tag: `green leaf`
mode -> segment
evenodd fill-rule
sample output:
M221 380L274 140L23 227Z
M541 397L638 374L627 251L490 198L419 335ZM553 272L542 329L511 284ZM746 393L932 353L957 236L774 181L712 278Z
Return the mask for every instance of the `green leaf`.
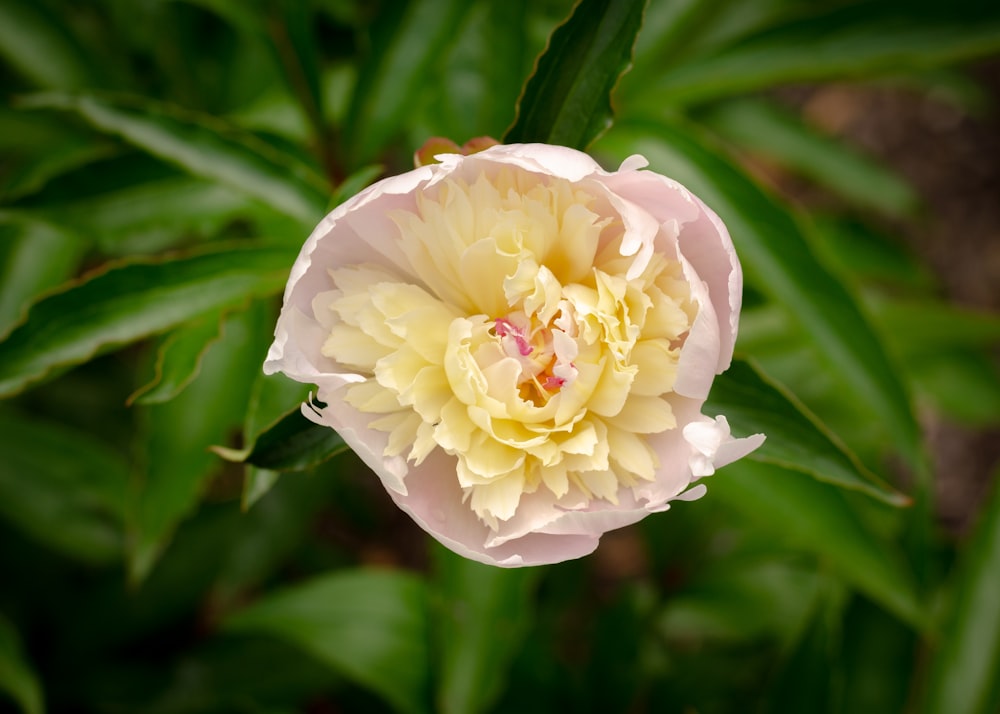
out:
M994 474L991 497L985 504L975 531L960 558L960 565L955 575L956 591L938 647L930 666L929 685L924 710L928 714L987 714L995 711L1000 698L997 674L1000 669L1000 591L1000 487L1000 470Z
M930 14L915 6L903 9L890 3L861 3L818 13L806 19L767 29L753 37L733 44L719 51L692 58L662 74L659 80L646 87L642 108L660 115L664 106L697 103L792 82L812 82L829 79L870 78L874 75L922 70L965 61L994 52L1000 47L1000 22L995 14L953 13L948 17L948 7L931 8Z
M284 639L306 650L331 667L379 694L400 711L417 714L427 711L429 668L427 605L424 583L416 577L398 572L354 570L319 577L267 596L229 617L222 626L229 632L262 632Z
M919 629L925 629L928 624L926 611L916 594L912 575L902 564L894 547L874 534L859 518L842 491L836 487L775 466L745 459L728 466L709 481L709 498L716 498L764 530L792 547L818 556L829 564L846 581L902 620Z
M36 420L16 412L4 410L0 414L0 516L40 543L88 563L106 563L122 556L123 508L128 479L127 467L121 455L89 436L53 422Z
M59 201L58 219L62 224L77 226L81 233L94 236L104 252L113 255L161 250L196 236L213 236L236 217L247 217L258 205L243 193L227 186L183 174L148 180L139 180L120 188L115 187L77 200ZM34 210L41 213L46 207L40 206Z
M451 137L460 144L469 138L483 136L500 137L513 120L516 102L526 76L530 73L533 61L544 45L544 35L539 45L535 45L535 37L529 35L529 28L544 28L536 6L532 8L526 0L487 0L471 4L470 11L459 29L455 44L440 72L440 78L422 98L421 112L409 125L409 135L414 146L420 146L428 136Z
M9 202L37 192L55 177L112 155L120 150L112 140L94 137L88 129L78 126L61 116L48 117L47 121L36 113L15 110L9 107L0 107L0 151L4 156L4 169L0 181L0 199Z
M31 217L0 210L0 303L0 336L4 335L16 324L22 320L29 304L42 293L71 277L76 270L87 246L86 241L57 227Z
M901 289L907 292L936 292L937 279L926 266L893 236L889 235L855 219L814 215L810 224L810 237L814 239L814 247L827 265L844 277L862 284L878 284Z
M718 105L699 117L701 121L743 150L768 157L810 179L859 206L872 209L893 217L901 217L912 213L917 205L917 194L903 179L880 164L839 141L807 126L791 113L782 110L775 104L759 100L735 100Z
M100 700L106 710L150 714L178 714L182 712L226 712L248 714L292 714L303 711L291 704L297 702L329 701L331 689L338 684L327 667L304 652L285 642L264 636L248 637L215 637L196 647L187 649L174 661L159 667L157 673L166 680L152 700L149 692L137 690L133 693L119 683L129 674L106 667L103 674L118 677L107 685L113 694Z
M888 340L908 359L923 355L937 354L943 347L987 347L1000 343L1000 314L966 308L939 300L890 298L872 294L867 301L873 316L883 327Z
M178 522L192 511L209 480L224 465L208 450L211 444L223 443L242 422L245 416L251 387L263 361L271 322L269 312L258 304L243 312L233 314L223 324L221 338L211 346L203 358L200 372L187 388L171 401L139 409L140 427L133 465L134 477L128 507L130 536L129 571L131 579L137 582L147 575L170 539Z
M876 415L905 457L922 469L924 456L920 432L911 410L908 394L881 342L849 291L815 256L795 220L720 155L697 143L692 137L660 124L632 135L616 154L637 152L646 156L654 168L684 184L720 215L730 231L750 283L783 307L827 359L827 366L841 376L859 402Z
M165 338L159 346L154 375L150 382L141 387L130 396L127 403L154 404L169 401L175 397L196 378L200 370L202 359L209 346L220 336L222 312L212 312L198 319L181 326Z
M908 498L883 482L860 463L839 439L786 388L764 375L753 362L736 360L724 374L717 376L705 408L708 413L724 414L732 425L734 435L742 437L755 433L765 433L768 439L749 458L805 473L819 480L845 488L860 491L884 502L899 506L909 504Z
M44 714L44 701L42 689L38 678L25 660L18 635L12 623L0 614L0 691L6 692L17 705L23 714Z
M322 110L324 104L322 92L323 87L320 77L320 63L315 34L317 25L314 19L311 5L307 3L275 3L270 6L271 14L267 19L266 28L274 52L292 93L298 100L313 129L322 151L326 151L327 129Z
M135 97L111 99L93 95L52 92L27 96L20 100L19 106L30 109L54 109L75 114L100 131L121 137L133 145L179 166L192 174L214 180L242 191L312 227L322 216L330 190L325 181L306 166L292 157L216 118L182 110Z
M257 439L259 433L295 409L301 409L301 405L309 398L310 385L302 385L282 375L269 375L259 372L255 380L251 393L243 428L243 442L248 448L236 453L239 461L243 461L249 454ZM264 469L247 463L244 472L244 484L242 496L242 509L247 510L274 486L280 475L280 471ZM219 454L224 458L233 454L224 448Z
M918 395L927 399L935 409L965 424L984 426L997 425L1000 421L1000 371L995 359L985 351L959 348L944 348L935 354L925 353L907 360L905 367Z
M75 40L67 30L62 18L53 17L44 11L42 4L25 0L5 0L0 6L0 54L21 74L40 87L59 89L78 89L93 84L91 57Z
M832 712L830 702L834 700L836 686L840 681L840 673L836 667L836 655L841 646L844 612L846 599L843 586L838 583L825 583L825 587L814 604L814 612L794 651L787 653L769 685L768 707L764 710L768 714L785 714L789 712Z
M464 0L413 0L406 2L396 0L381 8L371 32L371 47L358 75L348 114L345 146L351 150L352 168L370 162L391 138L401 130L424 84L433 73L433 67L454 40L462 20L471 5Z
M214 451L227 460L251 465L273 471L302 471L316 466L348 448L342 438L330 427L314 423L303 415L301 408L296 407L258 435L251 446L242 450L237 450L215 447Z
M385 167L376 164L363 167L344 179L336 188L331 198L329 206L331 209L355 195L372 183L383 173Z
M850 714L854 712L904 712L913 708L910 689L914 681L914 658L922 655L918 634L909 627L888 615L869 600L854 597L840 625L843 639L838 662L833 665L839 677L838 705L834 711L838 714Z
M534 72L527 82L518 103L515 121L504 136L504 143L542 142L584 149L611 125L613 113L610 98L619 78L629 69L632 53L642 22L646 0L579 0L569 18L553 31L546 49L538 59Z
M532 594L540 572L536 569L503 569L484 565L459 556L436 544L434 548L435 564L434 593L437 597L435 626L441 659L441 679L437 696L437 711L447 714L474 714L487 711L504 688L507 673L533 618Z
M787 555L763 557L758 549L748 548L701 560L682 588L665 602L656 622L657 628L670 643L693 642L757 642L773 638L785 649L792 647L801 635L824 585L824 577L804 564L791 562Z
M228 245L175 258L121 263L42 299L31 308L27 321L18 326L0 345L0 396L13 394L63 368L85 361L97 354L168 329L205 313L241 304L249 298L278 292L284 284L292 257L286 250Z

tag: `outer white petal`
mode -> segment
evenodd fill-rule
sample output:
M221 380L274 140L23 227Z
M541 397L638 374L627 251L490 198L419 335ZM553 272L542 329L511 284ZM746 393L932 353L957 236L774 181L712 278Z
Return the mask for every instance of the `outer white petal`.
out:
M716 374L721 346L719 321L716 310L716 304L713 300L706 284L685 257L681 256L680 262L691 291L691 299L698 304L698 312L680 352L674 391L683 396L703 400L707 397Z
M499 164L518 167L535 173L562 178L572 181L579 181L594 174L607 174L595 160L585 153L565 147L545 144L519 144L499 145L482 152L465 157L454 155L444 156L443 166L449 169L463 165L477 174L483 164Z
M419 468L413 468L407 476L407 494L389 490L389 494L400 508L410 515L419 526L447 547L464 556L480 562L505 567L514 567L555 563L584 556L596 549L599 541L597 535L555 535L536 532L490 549L486 544L492 535L490 529L478 519L463 501L462 492L455 479L441 478L441 474L453 473L455 469L455 459L437 450Z
M706 417L689 423L683 429L683 436L691 447L690 465L692 474L696 477L711 476L717 469L749 453L760 446L765 438L762 433L741 439L734 439L731 435L729 424L725 416L719 415L714 421Z

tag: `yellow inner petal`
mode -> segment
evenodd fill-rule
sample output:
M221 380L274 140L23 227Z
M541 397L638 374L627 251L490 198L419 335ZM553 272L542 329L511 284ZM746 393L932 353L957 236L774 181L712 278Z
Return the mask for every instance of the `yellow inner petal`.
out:
M617 503L620 490L654 478L659 463L645 436L677 427L669 400L681 347L697 311L679 264L655 253L642 274L630 280L625 276L633 261L620 255L624 224L589 187L506 167L469 183L450 179L416 196L416 211L394 211L398 245L409 262L410 277L373 265L351 265L330 271L333 289L314 300L317 321L330 327L322 354L367 378L347 388L347 403L373 417L368 427L388 433L387 457L402 454L417 464L437 447L458 459L456 475L438 474L439 478L457 478L473 511L494 529L516 514L521 497L543 487L557 500L570 494Z

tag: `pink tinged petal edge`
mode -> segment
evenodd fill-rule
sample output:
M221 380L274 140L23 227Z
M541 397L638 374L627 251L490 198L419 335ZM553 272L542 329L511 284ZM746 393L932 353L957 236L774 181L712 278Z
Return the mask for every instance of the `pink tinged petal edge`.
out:
M478 174L478 169L484 163L514 166L532 172L564 179L575 182L596 174L608 175L597 162L587 154L567 147L542 144L510 144L495 146L478 153L463 157L456 155L441 155L442 165L450 170L460 165L466 165Z
M420 467L411 469L407 477L407 492L403 494L389 489L390 495L398 506L412 518L424 530L447 547L463 556L483 563L505 567L515 567L548 564L582 557L594 551L599 543L596 535L555 535L543 533L531 533L521 538L489 549L486 544L492 533L463 500L463 494L456 480L439 478L440 474L454 471L455 459L438 450L429 455Z
M699 276L683 254L680 259L685 278L689 284L692 298L698 305L698 310L679 355L676 380L674 386L674 392L682 396L704 400L708 395L715 377L720 359L721 341L716 306L712 299L706 284Z
M693 475L699 477L712 475L718 469L748 454L760 446L765 441L765 435L757 434L735 440L731 435L729 424L725 416L720 415L713 420L707 417L692 421L685 425L682 430L684 438L691 447L690 467Z
M717 368L719 374L730 366L738 332L738 322L741 309L743 282L742 270L733 244L727 229L717 214L695 196L689 193L702 210L698 221L684 226L679 237L681 251L695 267L699 275L705 279L719 318L720 346Z
M340 388L327 392L321 389L317 397L327 405L324 409L318 409L307 403L302 405L302 414L315 423L329 427L336 431L345 442L379 478L389 493L405 496L408 490L405 480L410 470L404 456L385 457L384 451L388 443L389 434L368 428L367 424L378 415L364 414L348 406L344 400Z

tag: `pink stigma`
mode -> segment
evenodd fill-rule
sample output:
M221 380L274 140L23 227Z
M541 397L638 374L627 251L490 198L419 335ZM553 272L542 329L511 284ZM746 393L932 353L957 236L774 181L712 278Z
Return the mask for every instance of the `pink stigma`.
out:
M510 336L514 339L521 356L528 356L533 352L533 348L529 342L525 339L523 333L514 325L509 321L503 318L497 318L495 321L495 331L501 338Z

